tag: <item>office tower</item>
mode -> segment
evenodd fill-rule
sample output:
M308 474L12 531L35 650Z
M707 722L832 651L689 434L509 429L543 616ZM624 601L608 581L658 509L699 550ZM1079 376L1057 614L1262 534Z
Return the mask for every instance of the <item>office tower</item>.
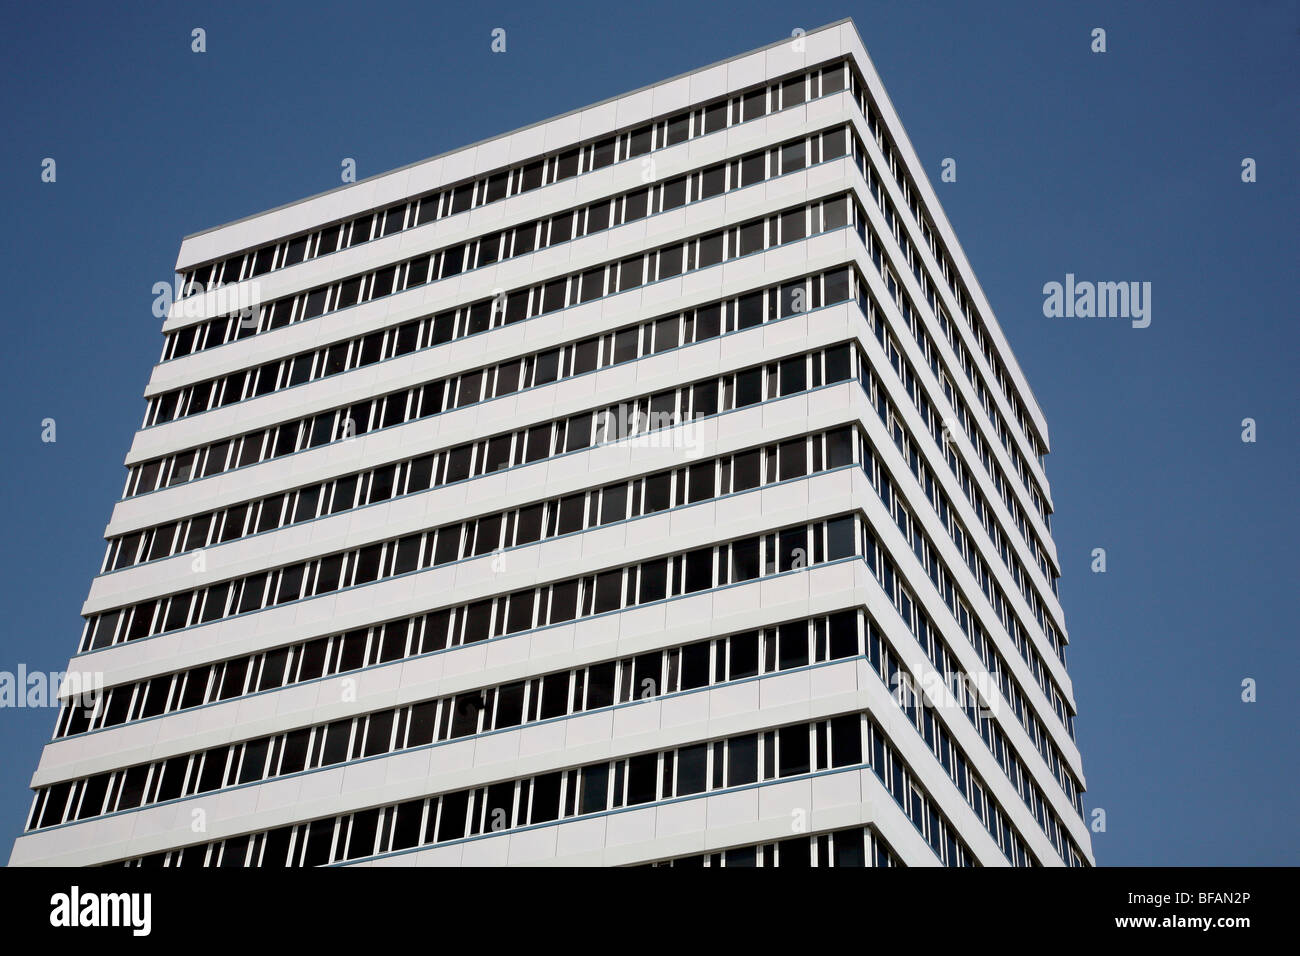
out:
M69 671L102 673L105 690L90 706L64 706L34 778L31 816L11 863L168 866L405 865L1090 865L1046 482L1046 425L851 23L846 20L627 95L184 239L176 266L185 288L168 317L102 567L83 610L85 630Z

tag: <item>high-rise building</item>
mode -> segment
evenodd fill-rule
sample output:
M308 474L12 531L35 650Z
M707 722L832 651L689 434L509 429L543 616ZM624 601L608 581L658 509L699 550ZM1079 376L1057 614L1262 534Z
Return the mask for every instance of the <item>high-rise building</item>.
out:
M102 675L103 692L64 706L32 781L35 799L11 863L178 866L597 864L822 865L1090 865L1046 478L1047 426L859 39L848 20L471 146L184 239L176 266L186 293L171 306L99 574L84 606L85 630L68 670Z

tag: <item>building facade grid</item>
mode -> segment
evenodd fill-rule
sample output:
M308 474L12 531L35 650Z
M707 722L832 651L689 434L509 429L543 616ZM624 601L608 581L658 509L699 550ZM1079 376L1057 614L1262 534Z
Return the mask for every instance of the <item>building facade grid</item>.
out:
M103 693L66 699L32 781L33 806L10 863L157 866L593 864L727 866L1092 865L1046 475L1047 427L850 21L844 21L621 97L183 240L176 269L183 295L171 306L99 574L82 609L84 631L68 671L102 674Z

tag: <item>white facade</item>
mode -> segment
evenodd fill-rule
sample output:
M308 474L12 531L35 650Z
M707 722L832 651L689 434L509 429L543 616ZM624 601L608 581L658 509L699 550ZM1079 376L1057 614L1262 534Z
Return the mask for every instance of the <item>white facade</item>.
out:
M789 40L469 147L185 239L176 271L203 284L230 258L248 251L237 292L258 301L256 333L184 354L177 337L224 314L231 287L178 301L162 328L169 344L145 391L150 417L125 458L132 476L106 530L111 552L82 609L90 624L69 670L100 671L112 692L85 718L64 713L31 781L37 798L11 864L284 865L622 865L707 856L708 865L793 862L928 865L1091 864L1051 534L1046 425L849 20ZM916 629L944 646L945 669L982 688L986 718L946 696L914 723L871 650L872 634L918 683L936 668ZM686 387L665 426L620 443L597 430L574 446L583 414ZM288 264L296 240L376 212L375 239ZM177 390L238 374L224 385L226 404L183 414L169 405ZM506 294L478 332L467 309L441 342L437 316ZM510 464L457 481L455 449L470 443L473 469L505 447ZM375 296L396 263L404 290L356 304L347 281L365 274L361 296ZM272 456L279 433L227 442L302 421L294 451ZM411 489L426 455L437 453L431 488L378 492L391 479ZM876 555L885 555L907 591L886 596ZM522 253L523 226L541 222L551 245ZM651 477L667 472L670 506L651 511ZM437 550L464 521L478 521L453 558ZM533 588L545 589L520 630L509 615ZM311 447L315 417L338 410L327 439ZM900 433L933 479L918 478L893 436ZM581 143L582 173L560 179L565 155ZM920 406L895 368L899 352L925 399ZM457 212L451 187L473 182L472 208ZM538 540L521 541L536 504L545 503ZM670 183L689 175L687 201L670 209ZM766 290L762 320L746 327L750 297ZM602 141L617 133L617 160L598 169ZM615 225L597 230L598 206L614 197ZM432 636L444 609L453 632L443 647ZM412 350L397 346L399 330L419 320ZM620 264L657 249L629 281ZM559 347L563 365L545 382L546 353ZM572 210L580 237L553 241ZM476 259L458 268L445 264L467 242ZM549 183L522 191L537 159ZM509 233L491 264L483 237ZM535 458L531 436L560 420ZM560 585L577 579L572 620ZM660 653L656 677L632 661ZM322 315L306 293L329 285ZM481 601L493 601L487 631L478 631ZM760 448L758 486L742 477ZM318 484L327 500L299 515ZM658 599L656 561L672 579ZM721 334L703 332L717 303ZM442 203L426 222L415 201ZM533 287L526 316L509 311ZM271 268L250 279L260 249ZM801 525L806 538L766 536ZM510 170L504 199L488 192ZM436 712L430 742L416 728ZM1012 756L1001 766L988 740Z

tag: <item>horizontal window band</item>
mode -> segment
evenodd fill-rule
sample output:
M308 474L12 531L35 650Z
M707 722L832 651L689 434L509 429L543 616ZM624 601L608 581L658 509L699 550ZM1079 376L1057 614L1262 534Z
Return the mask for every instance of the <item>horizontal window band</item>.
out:
M142 430L190 418L214 410L292 388L349 370L380 364L392 358L434 347L431 335L433 326L448 313L442 312L359 336L321 345L256 366L239 369L150 396ZM786 172L760 172L758 180L739 174L736 182L727 184L725 195L862 152L851 127L839 126L760 151L757 158L768 162L770 153L783 159L772 168L796 161L783 158L792 144L802 146L820 160L806 163L801 153L796 167ZM514 236L510 227L487 236L462 242L453 248L465 250L466 264L459 276L534 251L530 244L526 252L512 253ZM419 323L419 341L401 341L396 333L398 329L410 329L412 322ZM488 255L482 246L491 239L499 248ZM629 223L662 215L665 211L624 220ZM531 223L531 229L545 228L550 218ZM630 201L627 193L603 203ZM826 146L825 139L838 136L838 146ZM568 243L595 232L584 232L563 241ZM380 269L405 266L414 260L405 260ZM625 222L613 222L594 231L614 228ZM688 208L701 200L694 200L679 208ZM261 306L274 310L276 301ZM469 313L468 306L452 312ZM335 283L346 284L354 279L342 279ZM436 250L429 254L435 257L445 250ZM467 315L460 316L461 325L467 322ZM368 282L375 272L364 273ZM574 216L574 210L557 215Z
M1031 596L1030 586L1026 585L1023 579L1018 579L1026 598L1031 603L1038 617L1040 625L1044 627L1048 634L1053 651L1060 657L1062 652L1062 646L1060 642L1060 631L1055 627L1049 625L1045 618L1042 603ZM892 336L884 337L883 332L884 324L883 320L874 320L873 312L873 321L878 335L889 351L893 353L900 364L897 370L901 379L911 386L909 393L916 388L910 367L906 367L906 377L904 373L907 360L900 357L898 350L894 347ZM965 417L965 408L949 389L949 398L957 402L957 406L963 415L962 420L974 442L977 437L975 431L971 428L969 422ZM915 322L911 317L914 313L908 306L907 300L900 296L898 303L913 330L917 331ZM1005 487L1000 484L1005 502L1014 515L1017 507L1013 502ZM1037 544L1035 539L1036 553L1045 575L1049 570L1041 548ZM1020 530L1028 541L1032 538L1030 531L1026 525L1022 516L1020 520ZM876 246L875 258L879 268L880 262L880 257L878 245L878 241L872 232L870 245ZM917 394L911 394L913 401L918 407L923 407L921 396ZM1004 552L1004 560L1013 571L1016 566ZM978 497L972 497L972 503L979 513L980 501ZM993 474L993 468L985 454L984 459L985 467ZM996 535L991 524L986 521L986 528L996 540ZM257 455L265 452L261 449L267 441L263 436ZM369 424L369 414L379 415L378 411L371 411L367 416L367 424ZM233 454L233 441L229 446L228 455ZM897 284L893 282L891 277L891 287L897 291ZM478 387L480 396L482 393L483 385L479 383ZM332 426L333 430L340 427L336 421ZM320 425L320 416L317 416L316 425ZM1054 586L1055 578L1048 578ZM865 230L862 238L867 241ZM136 466L144 468L148 467L148 463L142 466ZM354 421L349 417L348 422ZM206 465L203 471L207 471ZM859 229L862 230L861 222ZM975 447L979 448L978 442ZM939 371L936 366L935 371Z
M1032 596L1031 586L1027 584L1022 574L1016 575L1017 579L1020 583L1021 589L1027 599L1036 610L1040 625L1046 626L1041 603L1036 601ZM884 338L884 320L877 317L874 312L868 314L871 316L871 322L877 333L878 337L882 337L882 341L889 345L893 354L898 355L897 349L892 347L893 337ZM972 502L976 507L977 513L985 520L986 528L996 541L996 534L987 516L982 513L979 506L980 504L978 497L972 497ZM1008 563L1008 566L1014 570L1018 565L1013 564L1010 556L1006 554L1005 547L1002 551L1004 557L1004 561ZM921 399L919 394L912 394L913 401L920 409L928 407L920 404ZM791 285L798 285L797 281L783 287L783 295L788 295L788 291ZM485 384L481 383L476 386L477 394L481 395ZM908 377L903 380L907 381L912 381L910 369L907 369ZM898 371L901 379L903 377L904 369L901 365ZM838 297L838 294L828 292L827 298ZM210 535L212 531L210 527L205 531L200 532L206 535ZM820 292L820 287L814 287L814 297ZM967 493L969 498L974 495L973 491L968 489ZM950 465L956 468L956 464L950 456ZM771 308L771 303L769 303L767 310L770 318ZM245 515L240 515L240 520L247 520ZM786 307L783 305L779 311L787 311ZM650 323L648 323L642 328L648 328ZM900 363L907 360L899 358ZM191 524L191 532L195 526ZM1060 655L1059 648L1056 652ZM1054 648L1059 647L1055 643ZM1053 631L1050 633L1054 634L1057 632ZM282 502L281 507L285 507ZM760 307L759 312L763 311Z
M210 848L235 853L235 859L217 865L248 865L254 846L258 851L257 866L324 865L349 862L536 827L607 812L677 802L704 794L756 787L838 771L870 769L891 791L923 837L930 832L930 844L940 861L956 866L975 859L954 827L874 720L864 713L849 714L589 765L334 816L200 845L204 853L196 865L208 865ZM991 807L995 828L1006 823L1011 863L1029 865L1032 858L1002 812ZM726 765L721 782L711 774L711 757ZM674 789L671 796L659 795L666 777ZM732 768L742 779L731 785ZM694 791L678 795L678 786Z
M758 446L690 465L631 478L619 485L610 485L540 502L435 529L469 526L471 537L461 539L468 549L477 523L486 520L497 526L511 527L511 518L540 505L561 504L569 499L590 496L574 505L588 523L582 530L561 531L561 516L543 515L538 527L543 537L533 540L517 536L501 546L457 559L461 562L490 553L507 559L513 550L583 531L628 524L661 513L673 514L698 504L712 503L819 474L827 474L853 466L854 438L852 424L785 440L777 444ZM160 700L153 683L152 704L143 699L120 710L111 703L97 710L102 728L179 710L182 695L178 689L176 701ZM613 489L626 491L629 486L635 490L628 500L641 497L644 509L630 517L605 522L606 493ZM71 708L66 721L61 720L55 737L70 736L96 726L97 720L73 718L77 708ZM654 501L648 480L660 475L669 477L667 507L647 510ZM164 675L144 681L107 687L103 694L131 693L136 687L144 697L147 687ZM268 652L262 652L236 660L248 663ZM233 662L200 665L199 672ZM233 696L245 696L247 690ZM220 697L210 703L230 698Z
M896 696L896 701L935 755L949 768L946 732L920 696L921 682L899 661L897 649L865 610L848 610L639 654L613 662L570 669L283 731L270 737L235 743L41 788L36 804L42 829L49 824L49 807L81 807L77 821L100 814L86 813L83 801L101 793L113 813L374 758L410 749L572 716L650 698L663 699L680 693L856 657L864 657ZM947 683L953 677L954 703L967 717L1063 858L1070 838L1041 790L1032 782L1014 748L981 701L976 686L913 601L899 591L885 591L905 625ZM875 558L869 550L867 560L881 584L898 579L886 557ZM1083 814L1076 790L1074 808Z
M100 864L104 867L144 867L252 866L270 867L264 851L269 847L279 848L281 840L293 839L295 830L310 824L293 824L274 830L257 832L150 854L146 856ZM728 787L723 790L667 799L648 804L635 804L583 815L511 828L512 833L524 833L557 826L575 819L602 819L642 810L670 806L716 793L740 793L765 790L784 783L821 779L868 769L864 764ZM498 835L501 831L491 831L424 844L420 843L376 853L366 858L340 860L310 865L335 866L397 858L440 846L452 847L472 844ZM395 846L400 838L398 828L402 813L417 809L421 812L421 824L425 823L425 802L439 797L421 798L401 804L376 808L383 814L384 845ZM237 856L242 862L238 864L214 862L228 857L226 843L243 848ZM302 861L306 831L297 839L294 860ZM433 808L435 827L439 808L435 801ZM288 829L291 834L279 838L277 831ZM287 859L284 867L306 865L300 862L289 863ZM350 825L350 815L345 815L343 824ZM187 854L197 851L193 857Z
M337 438L317 431L325 415L338 416L338 408L299 420L272 426L129 466L124 499L161 489L327 443ZM849 226L860 212L851 194L845 194L789 208L754 221L767 224L769 220L782 224L779 237L773 228L772 245L764 232L761 247L745 254L751 255L784 244L790 231L797 235L788 242L794 242ZM383 403L384 413L393 417L377 427L388 427L446 410L451 396L445 395L446 381L439 379L369 401L372 407ZM568 281L580 281L584 275L633 265L626 287L620 282L616 294L647 284L636 272L653 253L641 253L620 263L608 263L583 273L554 280L546 286L560 286L560 295L548 309L546 301L538 300L539 314L572 307L563 303ZM733 256L726 253L725 237L742 235L749 223L716 232L716 248L694 264L693 269L707 268L741 256L741 239L734 239ZM481 305L482 331L511 321L511 296L518 293L506 293L504 313L493 298L470 307L471 312ZM220 447L230 456L237 441L241 448L237 462L211 460L207 452ZM430 408L407 408L408 395ZM402 404L390 410L386 399L400 399ZM361 423L354 421L351 437L361 433ZM693 246L701 241L697 236L686 244ZM519 321L529 317L520 313Z
M854 99L869 130L877 140L877 144L888 161L887 168L906 198L910 195L911 213L931 247L936 259L942 263L945 278L950 275L960 287L961 281L934 236L934 231L925 223L915 203L915 186L911 184L904 164L895 161L896 150L879 120L878 112L854 68L849 64L847 68ZM987 360L996 371L999 386L1016 413L1017 423L1041 463L1042 452L1029 425L1023 404L1006 383L1002 364L982 332L982 324L972 309L967 295L962 306L969 325L982 344ZM876 163L864 161L861 165L872 186L877 200L887 215L895 215L890 199L879 189L871 172ZM953 334L951 325L946 322L946 316L940 315L941 322L960 360L964 348ZM912 257L908 249L908 241L903 232L896 229L895 233L910 261ZM963 368L974 384L974 368L962 361ZM1004 433L1002 438L1008 452L1017 455ZM913 265L913 270L924 287L919 266ZM985 407L990 415L995 415L992 409ZM957 291L964 295L964 286Z
M890 177L894 179L903 199L903 209L908 210L940 266L945 279L953 282L959 308L964 314L974 337L995 375L996 383L1013 410L1022 434L1041 464L1044 450L1022 402L1014 389L1008 385L1005 367L992 344L981 320L973 306L958 271L936 237L935 230L926 220L921 211L925 201L917 196L917 190L908 173L906 164L899 160L897 150L890 135L885 129L878 109L855 67L850 62L829 67L825 75L835 76L834 92L842 88L843 74L836 76L836 70L847 70L848 85L855 103L868 129L886 161L884 166ZM964 347L946 320L946 316L941 316L945 329L964 369L973 382L974 370L963 358ZM892 210L892 201L878 189L874 189L883 210L888 206ZM663 130L669 145L681 139L669 133L669 124L665 123ZM253 260L261 256L249 255L249 276L258 270ZM387 233L390 218L386 211L383 227L376 225L376 236L381 229ZM703 107L693 107L685 116L698 111L702 119L705 111ZM898 236L906 251L908 241L900 232ZM738 96L730 98L738 110L741 101ZM219 278L211 272L205 279L211 281ZM241 253L235 258L242 262L245 253ZM868 165L873 169L878 165L872 160ZM487 179L482 179L485 196ZM475 192L464 194L472 200ZM772 96L778 88L774 84ZM746 104L755 97L747 97ZM190 273L190 279L195 278L195 273ZM411 216L415 216L413 203ZM367 224L367 237L371 233Z
M869 867L906 868L905 864L875 827L870 824L831 830L816 830L797 836L762 843L711 848L707 853L671 857L646 863L628 864L634 868L698 868L777 867L781 866L854 868Z
M889 422L892 418L893 414L892 409L888 409L880 403L885 401L881 387L875 380L874 373L863 363L859 360L858 365L858 375L863 382L869 396L873 394L877 397L875 403L878 412L882 417L882 421ZM1055 705L1058 710L1058 714L1066 721L1068 727L1068 714L1061 710L1064 705L1059 693L1054 690L1054 686L1050 682L1050 678L1045 675L1040 667L1035 671L1035 675L1038 679L1044 690L1048 695L1050 700L1054 701ZM1042 732L1033 724L1026 724L1026 729L1031 731L1031 738L1036 740L1038 746L1042 749L1044 746ZM1048 761L1049 766L1056 766L1058 775L1062 774L1062 767L1063 761L1056 755L1054 760L1049 755L1048 751L1044 750L1044 756ZM1029 655L1028 650L1021 640L1017 645L1028 662L1033 665L1034 661ZM948 591L948 601L951 609L956 616L958 610L965 614L965 607L957 608L952 605L952 592L950 587ZM873 465L872 471L868 473L873 476L883 473L883 469L877 470L877 466ZM1017 708L1016 711L1023 723L1026 719L1023 712L1023 708ZM1077 793L1077 789L1067 787L1067 793L1074 793L1074 799L1078 800ZM1008 699L1014 703L1020 700L1009 692L1007 692ZM866 461L865 456L868 450L864 444L861 461ZM429 546L421 544L420 554L429 550ZM937 567L932 561L932 575ZM265 595L266 582L262 586L262 593ZM999 658L1003 671L1005 671L1005 665ZM899 441L899 436L896 432L894 440ZM1062 781L1063 788L1067 786L1062 777ZM946 507L939 510L950 512ZM960 541L960 538L955 538L954 541ZM877 476L873 480L880 481ZM964 618L958 617L959 622ZM1037 734L1034 730L1038 730ZM1054 748L1052 752L1054 756ZM969 554L967 559L970 559Z
M1043 755L1049 768L1056 774L1065 792L1077 809L1081 812L1080 794L1077 785L1064 768L1064 763L1033 718L1027 715L1017 687L1007 671L1005 663L992 648L981 630L971 641L982 656L991 673L1000 675L1000 686L1007 700L1020 706L1013 706L1012 710L1020 720ZM904 619L909 629L913 631L921 645L932 656L937 653L941 657L934 660L935 664L942 672L947 670L941 659L945 651L938 649L943 643L936 644L932 638L938 634L926 622L923 614L917 606L918 623L913 623L912 610L916 602L901 591L894 592L893 583L898 577L882 548L878 563L872 550L869 564ZM878 494L887 502L896 499L896 495L880 484L884 479L884 470L864 436L859 432L860 449L856 455L848 454L860 462L873 482ZM945 584L948 573L946 569L940 569L931 546L930 550L931 576L941 596L946 594L949 607L957 621L966 620L965 608L953 605L954 592L951 583ZM800 442L799 447L804 459L799 468L807 468L806 443ZM944 576L943 582L934 576L941 572ZM932 640L923 640L928 632ZM969 624L963 626L969 635ZM246 679L242 670L239 679ZM845 453L841 452L838 457L845 458ZM710 476L714 472L710 462ZM900 528L906 529L906 524L900 524ZM876 547L871 536L872 548ZM835 459L825 459L831 463ZM399 657L404 648L398 651Z
M349 309L477 271L467 256L483 254L480 238L440 249L266 302L253 301L253 288L222 287L213 291L230 310L223 314L169 333L161 364ZM631 275L627 260L594 265L572 276L557 276L484 300L490 310L484 322L502 318L508 325L564 307L565 278L584 280L569 289L573 305L696 271L698 263L713 264L716 236L711 232L641 251L636 258L645 260L640 278ZM532 223L533 233L509 232L514 244L503 256L502 233L496 233L493 265L537 251L543 238L551 249L574 238L575 228L584 236L606 231L611 213L608 208L600 215L605 224L592 224L592 212L584 208L581 222L573 215ZM747 177L736 160L653 187L655 202L660 206L669 201L668 186L685 183L681 206L728 194L728 176L734 164L738 190ZM863 163L861 151L855 155L847 139L830 162L846 157ZM544 238L539 231L543 222L549 230Z
M1062 647L1060 641L1060 632L1054 627L1049 627L1044 615L1043 605L1030 595L1030 587L1023 580L1018 578L1023 592L1034 608L1040 623L1047 631L1053 651L1060 657L1062 652ZM1027 527L1022 516L1019 523L1021 532L1025 535L1027 540L1032 540L1038 560L1045 574L1050 572L1042 550ZM900 378L912 385L911 369L907 367L907 376L904 378L904 367L906 360L898 356L898 350L894 347L892 336L887 339L881 338L883 342L903 364L898 368ZM962 414L962 419L973 441L978 438L965 417L965 409L949 389L949 398L957 401L957 405ZM900 298L898 303L913 330L917 331L915 321L911 319L912 311L908 306L906 299ZM1004 486L999 485L1002 490L1005 502L1014 515L1017 507L1012 501ZM871 240L871 244L877 246L875 256L878 266L880 262L878 243L873 231ZM879 320L876 324L877 334L881 335L883 328L883 320ZM1013 570L1015 566L1010 558L1004 552L1004 559ZM978 497L973 497L972 502L976 507L978 514L980 503ZM919 395L912 395L913 402L921 408ZM996 534L986 520L986 528L996 540ZM993 469L985 454L984 461L986 469ZM1049 577L1050 584L1055 585L1055 577ZM897 285L893 283L891 278L891 286L897 290ZM479 384L480 394L483 386ZM979 448L978 441L975 447ZM985 517L981 514L981 518Z
M857 345L846 343L648 396L491 437L437 453L430 471L430 486L440 486L506 468L549 459L562 449L566 453L627 442L651 441L656 434L664 442L701 421L772 398L785 397L853 379ZM129 627L125 621L118 635L116 619L126 608L99 611L83 642L83 651L179 629L241 614L347 588L354 572L344 564L344 552L314 562L309 576L290 583L286 578L274 594L264 589L269 582L263 571L261 599L247 587L256 575L134 605ZM376 569L381 577L394 576L438 563L429 547L421 543L417 542L405 544L392 559L390 570ZM217 605L181 609L181 596L214 595L218 586L239 590ZM167 605L166 614L152 615L163 600Z
M892 409L887 410L880 404L884 399L882 389L875 381L874 374L866 364L859 358L857 365L859 378L864 382L869 395L875 393L877 410L887 425L893 416ZM1048 677L1039 666L1035 671L1035 675L1057 709L1064 722L1068 716L1062 711L1063 701ZM154 602L146 602L149 612L150 621L156 618L160 624L165 620L169 625L172 621L173 614L169 611L161 610L156 607ZM180 596L188 599L181 606L185 620L176 619L178 624L183 627L191 615L198 613L197 609L193 608L189 594ZM268 598L266 589L269 584L274 584L274 580L270 579L265 573L253 577L261 583L258 591L262 596L261 601L265 604ZM422 556L428 553L432 558L431 545L422 541L417 541L418 549L418 554L416 558L416 566L424 565L428 563ZM1036 663L1035 659L1030 656L1022 640L1017 645L1028 662L1032 664ZM339 559L339 568L330 571L332 582L344 568L343 560ZM222 602L223 607L230 606L231 597L227 590L222 592L225 596ZM1059 758L1055 760L1048 759L1049 766L1055 765L1060 770L1061 762ZM118 627L118 621L110 616L105 619L110 621L115 631ZM952 597L951 590L947 598L955 616L959 610L951 605ZM98 639L99 627L96 623L94 632L95 636L92 640L92 646ZM321 573L323 574L328 558L320 562ZM302 593L303 582L300 581L297 586L298 594ZM1037 735L1037 739L1040 749L1043 745L1041 735ZM400 555L396 554L389 559L394 562L400 559ZM1013 695L1007 694L1013 703L1020 699ZM134 623L124 633L131 634L134 627ZM1027 725L1027 729L1031 729L1031 737L1035 736L1032 732L1034 725ZM1010 625L1008 621L1007 625L1010 633L1014 636L1015 632L1010 630ZM899 441L900 437L896 432L894 440ZM241 597L239 607L243 609L243 601ZM133 614L132 620L134 622L138 609ZM932 562L932 570L938 566ZM965 614L965 608L961 607L961 613ZM203 613L206 619L207 614L206 609ZM177 598L173 597L170 601L174 602ZM1077 791L1066 791L1075 793L1077 798ZM963 618L957 617L959 623ZM397 566L395 562L393 566L395 570ZM1046 750L1043 754L1048 757ZM251 606L249 610L256 610ZM91 633L89 626L87 633ZM828 374L827 378L834 377ZM954 540L960 541L960 537ZM801 386L806 383L800 382ZM1022 714L1022 721L1025 719ZM849 353L851 358L853 353Z
M269 736L240 740L85 777L70 778L38 788L41 796L69 785L84 789L91 780L103 780L109 789L101 813L77 813L75 822L308 773L315 773L396 754L636 705L647 700L661 701L864 656L857 610L848 610L773 624L736 633L426 699L361 714L288 728ZM54 826L42 816L39 830Z
M969 483L966 483L967 495L972 498L972 504L976 505L976 509L977 515L981 516L985 522L990 535L994 535L994 530L990 524L988 516L978 507L979 501L977 497L972 497L977 493L969 487ZM869 312L870 323L876 331L878 336L884 335L883 327L883 319L876 316L874 312ZM1022 573L1014 576L1020 582L1022 590L1028 600L1031 595ZM1013 638L1016 638L1017 646L1021 647L1021 652L1032 665L1033 661L1027 656L1023 644L1023 638L1017 636L1018 632L1012 631ZM1057 697L1057 710L1061 713L1062 719L1067 722L1067 727L1070 727L1070 714L1061 709L1063 705ZM1040 607L1038 611L1040 626L1043 622L1041 607L1030 600L1031 607ZM959 545L959 549L965 553L965 549L961 537L954 539ZM1045 690L1050 690L1049 686L1045 683L1041 674L1038 674L1040 684L1042 684ZM950 452L949 457L948 455L950 466L956 467L956 462ZM1002 552L1005 561L1011 560L1009 555L1007 555L1004 548ZM887 423L894 419L894 414L891 410ZM923 411L928 410L928 406L922 405L918 405ZM913 395L914 402L919 401L919 395ZM826 298L837 298L837 295L828 294ZM1004 618L1004 621L1010 630L1010 622ZM892 336L884 341L892 344ZM769 317L771 313L771 305L769 302L768 311ZM934 482L928 481L923 483L931 486ZM646 323L642 328L648 328L650 323ZM897 349L895 348L892 353L897 355ZM902 369L899 369L900 376L902 376ZM876 390L879 394L880 389L876 386ZM968 561L972 555L967 555ZM1014 566L1008 563L1008 567ZM858 283L862 282L859 278Z
M613 367L748 330L803 316L852 301L850 273L855 267L847 265L750 291L746 291L680 312L675 312L447 378L448 389L459 397L458 382L476 377L482 399L457 403L444 411L459 410L526 390L577 378ZM250 535L248 527L259 533L328 516L333 510L305 519L288 512L274 524L263 520L266 503L298 494L305 489L293 489L200 515L110 538L104 566L105 574ZM406 459L353 475L358 479L358 495L377 492L370 476L378 476L386 468L401 467L412 459ZM232 509L246 508L242 533L228 534L223 526ZM523 388L502 390L502 370L523 377ZM807 308L800 312L790 311L792 292L804 288ZM356 508L404 496L382 492ZM200 541L194 532L195 522L207 521ZM171 528L171 534L159 535L158 530ZM351 476L320 483L324 486Z
M616 166L650 153L752 122L760 118L846 91L845 62L841 59L805 69L784 80L765 81L758 89L733 93L667 117L661 117L517 163L490 173L446 185L396 205L374 208L356 217L329 224L293 238L286 237L225 257L204 261L187 269L184 283L234 282L263 275L301 262L315 260L372 239L377 239L610 166ZM772 89L772 102L758 101L754 94ZM322 242L322 233L340 229L332 243ZM796 81L807 81L807 90L800 90Z

